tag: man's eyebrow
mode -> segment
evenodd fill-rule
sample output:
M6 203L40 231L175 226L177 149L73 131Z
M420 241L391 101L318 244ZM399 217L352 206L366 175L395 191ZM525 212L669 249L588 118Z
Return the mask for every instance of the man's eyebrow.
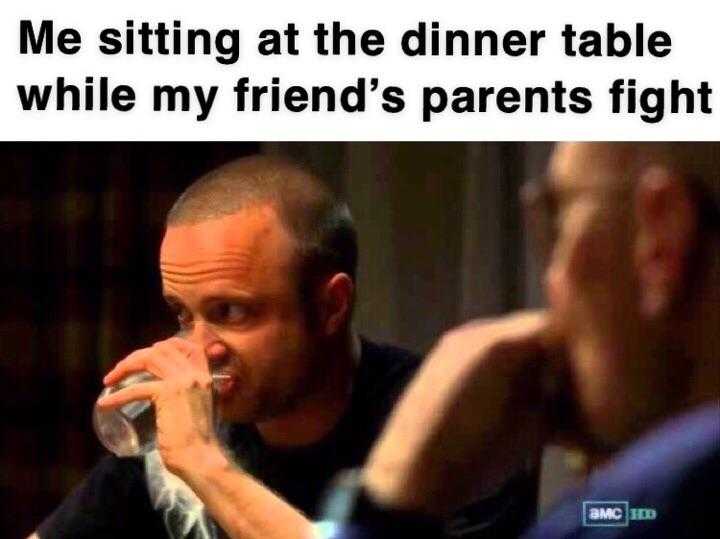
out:
M220 294L213 294L206 297L202 298L201 303L204 304L233 301L248 303L256 303L260 300L257 296L246 292L234 291ZM163 294L163 298L169 307L173 308L182 307L184 304L181 299L169 293Z
M201 303L205 304L221 302L232 302L255 303L260 299L256 296L248 293L233 291L221 294L215 294L202 298Z

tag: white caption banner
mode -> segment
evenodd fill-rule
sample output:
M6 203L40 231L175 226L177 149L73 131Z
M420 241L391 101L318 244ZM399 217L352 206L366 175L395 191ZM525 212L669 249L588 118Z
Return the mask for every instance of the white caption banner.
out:
M0 139L5 140L600 140L640 139L704 140L720 138L720 71L716 66L717 9L714 2L661 3L656 1L546 2L419 1L412 3L370 0L359 2L193 2L132 0L116 3L5 0L0 10L0 61L5 71L0 88ZM347 54L353 40L356 54ZM341 54L331 54L336 43Z

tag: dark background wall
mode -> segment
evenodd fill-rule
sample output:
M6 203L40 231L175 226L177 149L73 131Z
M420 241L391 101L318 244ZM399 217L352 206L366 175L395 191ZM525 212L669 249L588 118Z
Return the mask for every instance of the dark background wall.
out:
M156 259L165 213L181 190L197 176L230 159L258 151L293 156L313 165L349 202L358 226L361 253L356 321L360 331L374 338L391 341L423 352L443 330L469 317L495 314L527 304L538 304L537 270L527 256L517 192L520 183L543 168L549 144L489 143L466 144L438 143L195 143L45 144L0 144L0 301L0 412L3 418L0 451L0 537L26 535L83 476L101 452L90 425L90 410L99 390L101 374L130 351L169 334L174 324L161 299Z
M2 431L0 453L0 491L3 502L0 512L0 537L20 537L29 532L81 478L100 453L90 425L90 410L100 388L101 373L132 349L168 333L172 322L162 303L155 261L165 213L176 196L195 176L233 157L258 151L258 144L30 144L0 145L0 302L0 363Z

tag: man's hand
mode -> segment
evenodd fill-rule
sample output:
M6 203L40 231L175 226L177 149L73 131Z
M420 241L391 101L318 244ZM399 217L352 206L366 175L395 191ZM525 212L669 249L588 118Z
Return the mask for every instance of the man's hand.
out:
M543 402L543 379L547 371L547 349L545 340L548 329L547 316L542 312L518 314L493 321L472 322L446 334L435 347L400 402L369 459L362 478L370 494L380 503L397 509L412 510L441 515L476 497L494 489L539 456L545 433Z
M132 401L146 399L152 401L156 411L157 446L166 467L182 478L187 471L211 460L221 461L224 457L213 428L212 380L204 350L198 345L177 336L155 344L151 347L136 351L118 363L103 380L106 385L113 385L128 375L140 371L146 371L156 376L158 380L135 384L117 391L98 402L98 406L110 408L121 406Z
M98 405L105 407L116 407L135 400L150 399L156 408L157 446L166 468L183 479L204 503L210 513L230 537L248 539L304 539L311 536L312 524L298 511L233 464L223 451L213 428L212 380L204 350L194 343L174 337L137 351L118 363L104 379L105 385L113 385L129 374L145 370L156 376L158 380L132 385L104 398Z

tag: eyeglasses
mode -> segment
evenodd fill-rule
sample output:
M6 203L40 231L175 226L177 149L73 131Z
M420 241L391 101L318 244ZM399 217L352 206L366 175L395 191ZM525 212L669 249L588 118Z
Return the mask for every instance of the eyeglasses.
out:
M537 179L529 180L522 186L520 195L524 212L525 226L531 238L532 245L540 262L546 267L550 260L558 238L560 225L559 221L560 197L547 178L543 177ZM689 188L698 212L698 223L701 230L707 232L720 232L720 205L708 188L699 177L690 175L685 180ZM613 192L625 196L632 185L626 184Z

